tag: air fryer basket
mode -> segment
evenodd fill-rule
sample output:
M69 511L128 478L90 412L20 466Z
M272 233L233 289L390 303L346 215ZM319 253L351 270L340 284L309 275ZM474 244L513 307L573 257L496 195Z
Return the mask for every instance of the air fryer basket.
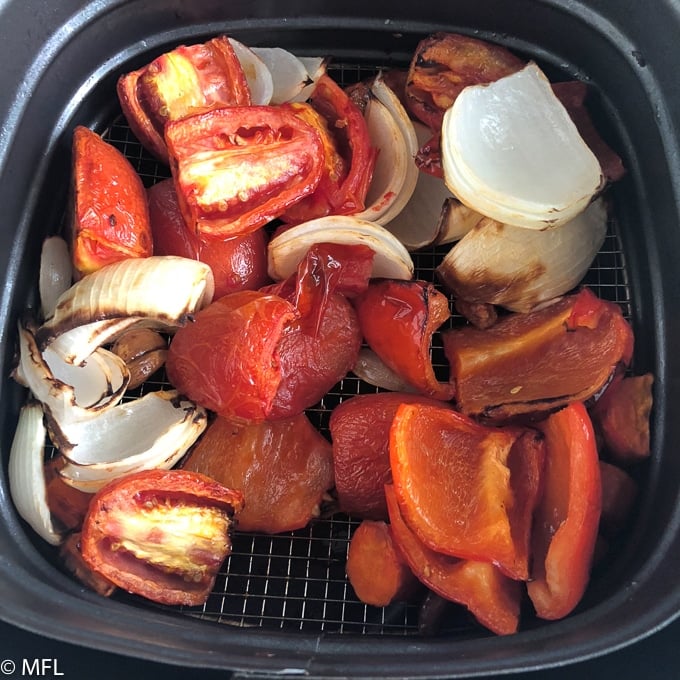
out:
M180 664L237 670L319 675L461 676L550 666L606 652L644 636L673 618L680 605L675 566L680 555L679 518L680 465L671 451L680 427L672 417L672 407L680 398L680 365L670 349L680 341L676 311L680 289L673 253L680 253L680 148L675 133L680 122L680 95L669 63L680 19L670 0L645 13L633 2L593 1L566 6L547 0L432 2L415 12L409 3L310 2L248 3L132 1L63 2L46 15L39 1L8 2L0 12L4 62L14 66L0 76L4 91L15 95L0 103L0 188L3 290L1 313L3 376L10 371L17 314L34 300L40 242L60 225L68 187L71 131L79 123L95 128L129 157L148 186L168 173L144 152L121 116L115 97L115 78L174 45L228 32L249 45L279 45L301 54L332 56L331 74L341 83L355 82L385 67L406 65L419 39L436 30L462 31L502 43L538 61L549 73L588 80L593 86L592 112L601 131L623 157L629 173L612 191L616 210L605 243L585 281L602 297L619 303L636 332L635 371L656 374L652 459L637 472L641 496L633 523L604 565L595 570L587 594L575 613L561 622L545 623L526 616L519 635L501 638L486 633L461 610L448 618L440 635L429 639L417 635L417 605L394 605L381 610L358 603L344 575L345 552L357 520L339 515L320 519L302 531L274 536L239 533L206 606L181 610L152 606L130 596L106 600L86 591L61 571L53 555L15 516L3 474L0 501L2 547L0 617L30 630L100 649ZM4 468L23 392L8 378L0 386L3 464ZM350 374L308 413L313 423L327 434L329 412L340 400L369 388ZM444 249L413 254L419 277L430 279Z

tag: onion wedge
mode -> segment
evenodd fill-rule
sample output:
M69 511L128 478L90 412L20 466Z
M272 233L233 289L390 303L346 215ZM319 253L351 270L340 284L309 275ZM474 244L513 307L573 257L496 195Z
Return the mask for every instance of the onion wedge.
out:
M99 348L81 365L68 365L54 352L41 353L29 325L19 323L19 362L14 374L15 379L30 390L35 398L42 404L50 431L57 431L70 423L93 419L102 412L116 405L121 399L129 381L129 372L123 360L112 352Z
M384 363L382 359L371 349L367 347L363 347L359 352L358 356L352 371L356 376L365 382L376 387L394 392L416 393L418 391Z
M272 75L270 71L262 59L251 49L242 43L232 38L228 39L240 63L250 90L251 100L252 105L268 105L271 101L274 90L274 83Z
M502 223L537 229L558 226L572 219L587 206L604 185L604 178L598 160L580 135L569 114L554 93L548 80L536 64L531 63L523 69L489 84L465 87L445 114L442 129L442 158L445 181L456 197L471 208Z
M382 278L411 279L414 271L413 260L406 249L397 238L380 225L350 216L327 216L300 224L285 230L271 240L268 246L268 275L275 280L283 280L295 272L299 263L313 244L320 243L331 243L351 245L360 244L369 246L375 253L372 274L373 278Z
M306 67L294 54L280 47L252 47L252 51L262 60L272 76L273 84L273 91L270 102L272 104L280 104L293 101L311 81Z
M453 295L468 302L495 304L517 312L528 312L549 301L570 291L583 279L604 241L607 229L608 210L604 198L599 198L573 220L561 226L541 231L507 225L485 218L450 250L436 270L440 279Z
M379 150L373 177L366 200L366 209L354 215L359 218L386 225L400 213L408 202L416 187L419 171L415 163L415 157L418 150L418 141L413 124L396 94L389 88L379 74L370 85L370 95L366 116L371 143Z
M39 293L43 318L48 318L53 315L58 299L71 285L72 281L73 269L67 242L59 236L52 236L45 239L42 246L41 255L39 281Z
M153 325L170 328L183 325L191 315L211 302L214 289L213 273L208 265L193 259L170 256L154 256L152 257L127 259L108 265L78 281L59 298L54 315L37 330L36 336L39 346L43 348L60 335L74 328L95 322L132 318L145 321Z
M319 78L326 73L327 69L328 59L323 57L297 57L304 66L307 72L308 78L308 83L296 96L291 99L291 102L303 102L308 100L312 94Z
M85 492L94 492L111 480L124 474L152 468L169 469L174 466L205 429L207 422L206 410L181 397L176 390L151 392L138 399L120 404L94 420L87 422L74 423L59 433L60 451L67 463L59 472L66 483Z
M44 444L46 436L46 429L43 422L43 410L37 402L31 402L22 407L9 455L8 478L11 498L19 515L26 521L39 536L52 545L58 545L62 540L61 534L55 529L47 501L47 495L44 471Z

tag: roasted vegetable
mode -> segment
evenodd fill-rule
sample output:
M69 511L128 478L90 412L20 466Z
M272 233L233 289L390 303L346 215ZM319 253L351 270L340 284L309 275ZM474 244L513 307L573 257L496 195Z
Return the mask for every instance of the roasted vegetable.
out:
M448 330L442 333L445 353L450 363L458 407L465 413L498 421L513 417L550 411L576 400L586 400L596 395L620 368L629 365L632 356L633 334L618 305L598 299L589 289L585 288L579 292L563 298L546 308L526 314L508 315L486 330L469 327Z
M382 521L364 520L354 532L349 545L346 566L347 577L355 593L360 601L374 606L383 607L397 601L408 600L417 591L419 582L395 546L389 525Z
M371 143L366 122L361 112L337 83L325 74L317 81L311 100L311 105L325 120L333 136L337 152L341 154L343 163L327 161L318 186L309 197L288 208L283 216L286 222L297 223L331 214L340 215L360 212L365 206L366 197L372 178L377 154Z
M190 229L208 238L223 239L253 232L281 215L289 208L314 192L322 175L323 163L323 147L319 132L299 117L290 105L253 107L243 106L216 109L188 116L168 123L165 130L171 168L183 217Z
M129 125L142 144L158 158L167 162L168 157L164 134L164 127L166 123L207 108L249 105L251 101L249 87L240 62L229 39L225 36L219 36L204 43L188 46L182 45L171 51L162 55L143 68L120 76L117 86L118 98Z
M447 298L430 283L422 281L379 280L371 283L366 293L354 300L364 339L389 368L402 377L421 393L438 399L447 400L453 398L454 388L452 383L438 381L433 368L430 352L433 333L451 317Z
M202 475L181 470L150 470L126 476L109 484L95 495L84 521L81 539L82 556L91 569L124 590L163 604L192 606L204 603L211 590L219 568L231 550L230 533L234 517L243 508L243 497L239 491L230 490Z
M147 257L153 253L153 246L145 191L141 180L128 159L118 150L88 128L77 126L73 136L73 213L71 223L71 250L74 269L80 275L88 274L106 265L123 259Z
M238 530L276 533L300 529L319 515L323 497L333 485L333 471L331 447L327 441L312 425L304 413L291 418L253 423L238 423L219 417L213 421L202 438L183 463L181 468L207 475L227 487L239 489L244 494L245 506L238 518Z
M387 485L385 490L394 540L399 550L419 580L432 590L446 599L464 605L482 625L498 634L504 635L516 633L519 625L521 590L520 583L507 577L494 565L488 562L463 560L439 553L428 548L406 524L401 514L395 491L391 485Z
M532 549L533 563L532 576L527 586L529 595L539 618L558 619L570 613L580 601L588 582L596 542L601 511L602 491L597 447L591 421L582 403L574 402L546 419L539 426L544 434L546 443L546 462L543 494L536 513Z
M264 229L258 229L248 234L220 240L206 238L196 234L188 228L181 213L173 180L167 179L159 182L148 189L149 214L154 243L154 252L158 255L173 255L198 260L209 265L213 275L215 288L214 299L239 290L255 290L270 282L267 272L267 236Z
M335 488L340 510L355 516L377 520L386 520L388 516L383 486L392 480L389 453L389 433L392 422L401 403L439 405L436 400L416 394L384 392L383 393L359 395L345 400L335 407L330 417L329 428L333 446L333 459L335 475Z
M607 389L593 408L591 413L596 430L601 436L608 455L621 464L629 464L646 459L650 454L650 415L653 404L652 388L654 380L652 373L636 376L628 376L613 382Z
M437 552L464 559L493 563L511 578L526 580L529 575L529 548L532 518L539 494L544 452L540 437L519 428L484 427L452 409L420 404L401 404L397 410L390 432L390 459L394 491L404 520L425 545Z
M358 291L366 287L372 264L372 251L364 246L336 246L315 246L307 255L296 275L276 286L258 291L244 291L224 296L194 317L194 322L177 331L171 343L166 367L171 383L207 407L226 417L247 420L290 417L315 404L354 365L361 341L359 326L351 306L340 290Z

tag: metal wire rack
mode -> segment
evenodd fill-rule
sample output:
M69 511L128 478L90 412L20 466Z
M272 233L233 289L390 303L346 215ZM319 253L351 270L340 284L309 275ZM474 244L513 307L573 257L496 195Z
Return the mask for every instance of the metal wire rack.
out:
M285 534L267 535L236 532L233 538L233 551L221 569L212 593L204 606L180 609L182 614L222 624L292 631L412 636L418 633L418 604L399 604L380 609L359 603L345 575L345 564L349 542L360 521L344 515L334 515L316 520L305 529ZM584 282L603 298L620 304L626 318L631 316L631 300L623 250L617 232L616 223L612 221L604 243ZM123 117L119 116L105 132L104 137L122 151L135 167L147 187L170 176L169 169L151 157L132 134ZM376 390L350 373L307 413L312 423L329 439L328 420L334 407L347 397ZM421 250L413 254L417 278L437 283L435 269L451 245ZM335 64L329 71L344 86L377 73L377 67L359 64ZM481 632L461 608L445 624L444 632ZM433 364L438 374L446 376L449 372L435 335L432 351ZM161 374L146 389L157 389L167 384ZM449 324L460 322L455 314Z

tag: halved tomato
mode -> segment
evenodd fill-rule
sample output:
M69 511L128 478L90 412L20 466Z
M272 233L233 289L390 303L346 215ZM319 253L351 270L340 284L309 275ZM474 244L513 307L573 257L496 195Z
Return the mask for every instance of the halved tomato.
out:
M317 130L302 119L290 105L275 106L238 106L211 110L168 122L164 130L171 169L175 182L181 211L189 228L208 238L223 239L252 232L268 223L315 190L321 177L324 164L323 143Z

